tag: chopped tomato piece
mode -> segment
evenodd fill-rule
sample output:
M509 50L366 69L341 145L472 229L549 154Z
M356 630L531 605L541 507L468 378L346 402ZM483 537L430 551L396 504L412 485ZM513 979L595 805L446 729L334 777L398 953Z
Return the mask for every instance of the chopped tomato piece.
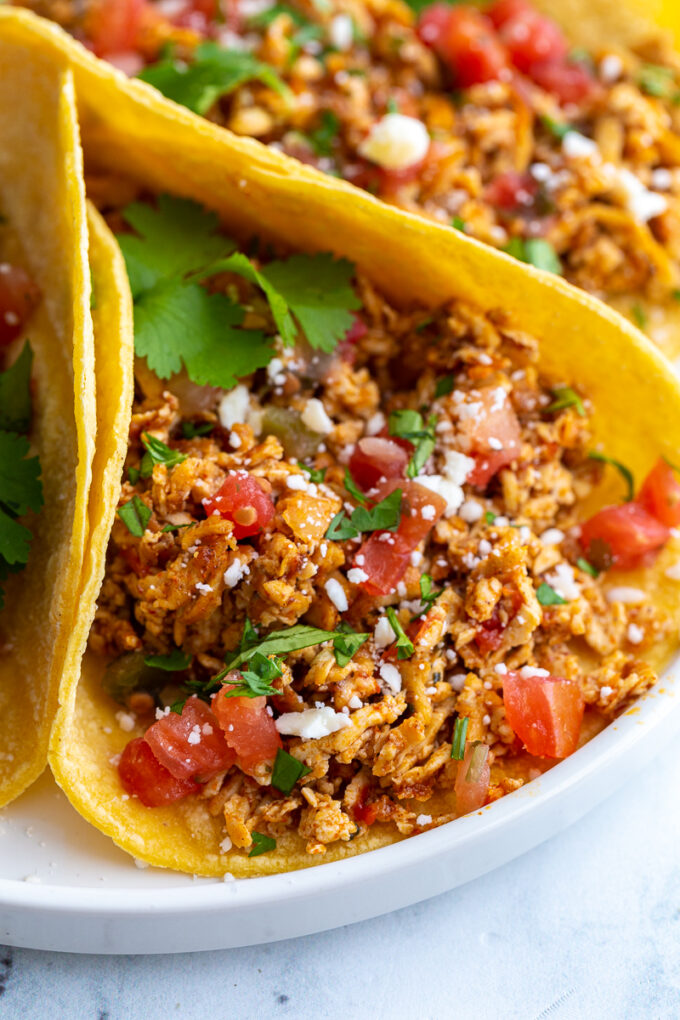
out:
M562 62L566 56L568 49L564 35L556 23L531 8L527 8L504 21L499 31L500 38L507 48L512 62L521 72L528 73L534 64L546 62Z
M659 458L643 483L636 501L649 513L663 524L670 528L680 526L680 483L677 479L675 471L663 458Z
M282 743L272 717L266 711L267 701L265 697L248 698L244 696L227 697L227 693L234 684L229 682L213 697L212 708L224 733L226 742L238 755L238 764L248 769L253 768L265 761L273 760ZM238 673L228 675L237 683Z
M0 262L0 347L5 346L21 334L26 321L40 298L40 293L36 285L28 274L23 268L4 262Z
M391 170L382 168L379 170L380 186L380 194L395 195L403 186L419 179L427 159L427 155L423 159L404 168L396 170Z
M488 795L490 780L490 767L488 757L489 748L484 744L472 743L467 746L463 760L459 763L454 788L458 813L462 815L481 808L484 804Z
M135 50L138 44L139 34L147 7L147 0L99 0L92 8L88 21L88 37L93 50L98 57Z
M275 514L273 501L260 482L243 469L229 474L216 494L203 500L203 505L208 517L216 514L234 523L234 536L237 540L257 534L269 525Z
M581 525L580 542L588 560L601 569L610 565L616 569L630 569L648 562L669 538L669 529L635 501L619 505L605 507Z
M497 607L495 607L491 617L487 620L480 623L474 636L474 640L480 652L485 655L497 650L501 645L505 628L500 619L500 615Z
M499 40L489 19L472 7L462 6L447 8L447 17L441 9L442 5L437 4L426 10L419 23L419 32L422 40L433 49L449 67L457 84L463 88L499 78L504 70L508 68L508 54Z
M498 2L494 3L488 8L484 12L497 29L501 28L506 22L516 17L533 11L533 9L527 0L498 0Z
M355 314L353 323L343 338L343 342L353 344L359 341L368 332L368 328L359 316Z
M372 489L382 480L400 478L404 476L410 455L401 445L391 439L379 437L366 437L358 440L349 462L349 469L357 484L365 491Z
M229 768L235 763L236 755L226 742L218 721L208 706L193 695L186 702L181 715L171 712L159 719L147 730L144 739L153 751L155 757L176 779L187 779L193 777L207 779Z
M598 84L586 67L582 64L568 61L552 62L535 63L530 68L528 74L536 84L553 95L560 104L579 104L590 98L598 88Z
M516 459L519 454L521 436L519 422L505 391L500 387L487 387L469 392L467 401L459 406L459 432L467 438L469 443L469 454L476 460L476 465L468 475L467 482L482 488L503 467Z
M136 796L146 807L156 807L175 802L197 790L197 784L189 779L179 779L172 775L155 757L150 747L143 738L135 738L128 743L123 752L118 766L119 776L124 788L129 795Z
M498 176L485 188L485 197L490 204L501 211L511 213L529 207L534 201L538 188L538 183L530 174L513 171L509 171Z
M532 676L524 677L518 672L510 671L503 677L503 697L507 720L530 754L554 758L565 758L576 750L585 706L584 699L577 682L553 676Z
M402 516L396 533L406 541L412 552L427 535L446 511L446 502L442 497L425 486L413 481L402 482L394 480L379 487L379 498L383 500L388 493L401 486L403 492L402 505Z

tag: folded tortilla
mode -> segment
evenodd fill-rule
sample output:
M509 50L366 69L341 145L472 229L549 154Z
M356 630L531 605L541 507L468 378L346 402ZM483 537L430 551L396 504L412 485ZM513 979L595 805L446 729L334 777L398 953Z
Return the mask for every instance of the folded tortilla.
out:
M516 325L540 338L540 370L549 377L576 385L594 402L593 438L642 477L660 453L676 459L680 444L680 384L659 352L626 321L588 295L448 229L393 209L333 178L322 176L249 140L235 137L169 105L151 90L132 82L123 89L116 71L77 58L86 157L90 164L130 175L152 195L164 192L192 198L218 213L232 237L264 236L306 251L332 251L357 263L397 306L434 306L459 297L487 312L502 307ZM153 810L124 794L113 761L130 737L116 723L117 706L101 691L102 660L87 654L81 673L65 671L49 760L56 779L80 813L129 853L152 864L215 877L228 872L244 877L291 870L315 864L296 834L280 838L275 852L249 859L237 852L219 853L221 825L196 798ZM130 295L120 255L102 223L94 216L90 222L110 305L118 310L118 334L112 336L107 362L98 358L97 413L100 440L93 468L87 577L81 588L81 611L75 648L91 618L116 502L119 470L126 450L132 364ZM656 603L680 622L675 585L663 573L679 551L671 542L651 569L618 575L615 583L642 586ZM57 31L24 18L3 19L0 34L11 34L26 63L54 37L61 53L65 43ZM375 825L351 842L331 846L322 860L332 861L386 845L400 837ZM671 637L648 656L657 669L666 662L676 643ZM584 514L607 502L613 493L604 484ZM97 309L108 316L98 291Z
M40 513L24 521L34 533L27 566L6 582L5 607L0 613L0 807L12 801L38 777L46 765L48 740L79 602L78 597L87 537L87 504L95 439L94 359L84 188L72 76L66 65L53 54L36 52L29 63L11 41L0 37L0 207L7 221L8 245L2 256L27 268L42 293L41 300L25 330L34 354L32 379L33 417L29 440L41 463L44 505Z

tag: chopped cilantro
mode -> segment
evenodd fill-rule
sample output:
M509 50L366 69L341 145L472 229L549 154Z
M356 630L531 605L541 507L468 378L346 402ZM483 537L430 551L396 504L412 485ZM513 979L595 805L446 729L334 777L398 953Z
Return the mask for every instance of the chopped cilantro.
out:
M134 495L132 499L118 509L117 513L120 518L133 536L140 538L144 535L147 525L152 515L152 511L141 499L138 495Z
M329 525L324 537L333 541L343 541L358 537L359 533L357 528L353 526L350 520L346 515L344 511L340 511L334 516Z
M454 387L454 381L453 376L449 375L438 378L435 388L435 398L438 398L447 395L453 391Z
M460 216L456 215L451 218L451 226L455 229L461 232L465 232L465 222Z
M491 525L495 522L497 515L492 511L487 510L484 515L485 521L487 525Z
M389 419L389 434L405 439L413 443L415 447L407 468L407 474L409 478L414 478L419 474L432 453L436 444L435 429L437 415L431 415L425 424L421 413L407 409L391 412Z
M141 441L146 451L142 459L140 467L140 477L145 478L152 476L154 464L162 464L170 469L186 460L187 455L171 448L161 440L148 433L143 433Z
M253 857L258 856L263 853L271 851L275 849L277 844L275 839L266 835L253 831L251 834L253 846L247 857Z
M225 692L224 696L229 698L234 697L244 697L251 698L265 696L275 696L281 693L279 689L275 688L270 681L281 675L281 667L275 656L271 659L256 652L249 664L253 668L239 672L242 680ZM270 666L265 666L266 662Z
M405 632L396 614L395 608L391 606L386 608L386 614L389 620L391 626L396 636L396 646L398 659L401 660L411 657L414 652L414 646L412 642Z
M419 578L420 599L424 606L418 616L424 615L432 606L441 593L441 590L437 591L433 590L433 580L430 574L425 573Z
M303 465L300 465L305 472L309 473L310 481L317 484L323 483L326 474L327 468L317 469Z
M290 794L297 781L312 771L309 767L279 747L274 763L271 780L271 785L286 795Z
M131 466L128 470L128 479L132 485L136 485L139 480L141 473L139 469Z
M539 269L562 276L562 267L559 257L550 243L542 238L532 238L524 239L516 237L503 249L506 253L525 263L530 264Z
M308 133L307 137L315 153L320 156L330 156L332 152L332 143L337 138L340 126L340 122L336 114L329 110L324 110L321 114L321 123L319 127Z
M557 121L546 115L541 115L539 119L543 127L551 133L557 139L562 140L573 128L567 123Z
M261 639L250 622L247 619L239 648L227 656L225 660L229 669L237 668L242 664L251 660L257 652L266 657L272 655L283 655L333 639L335 632L325 630L302 624L270 633Z
M640 70L637 77L637 82L641 90L648 95L659 98L668 98L674 86L674 73L672 69L664 66L651 64L644 64Z
M144 664L150 667L172 672L185 670L190 666L193 656L176 647L173 651L165 655L146 655L144 658Z
M182 435L186 439L191 439L209 434L215 429L215 423L211 422L201 422L197 424L192 422L185 422L181 424Z
M634 478L632 472L622 463L608 456L597 451L590 451L588 455L590 459L611 465L617 469L626 483L627 491L626 501L632 501L634 493Z
M300 27L310 22L296 9L286 4L278 3L265 10L260 11L247 19L250 27L257 28L268 28L277 18L283 14L287 15L295 25Z
M196 47L190 64L169 57L147 67L138 75L140 79L155 87L166 97L200 115L205 115L217 101L248 81L258 81L282 96L288 96L290 92L272 67L258 60L248 51L226 49L213 42L205 42Z
M347 492L361 505L366 505L367 500L363 492L359 489L348 468L346 468L345 471L344 482L344 486Z
M556 412L573 406L579 416L584 417L585 413L583 402L579 396L571 387L565 386L553 388L552 393L555 400L546 408L547 412Z
M26 433L30 426L32 409L31 405L30 382L33 355L30 344L26 341L18 358L8 369L0 374L0 429L10 432L21 433Z
M362 532L370 532L378 530L385 530L396 531L400 518L402 490L398 489L371 508L360 506L355 509L349 519L344 511L340 511L332 520L325 535L329 540L340 541L357 537Z
M600 571L594 566L581 556L576 561L576 565L584 572L596 579L599 575Z
M539 603L544 606L561 605L566 604L566 600L559 595L548 583L542 582L537 589L536 594Z
M354 655L370 636L366 633L355 632L348 624L341 622L333 639L334 653L337 665L343 668L347 665Z
M167 524L161 529L161 533L174 533L189 527L193 526L194 522L190 522L182 524Z
M648 321L647 314L643 306L639 302L635 302L631 308L631 312L633 320L639 329L643 330L647 327Z
M464 757L465 753L466 736L469 723L469 717L464 717L458 716L455 721L451 752L451 758L455 760L462 761Z

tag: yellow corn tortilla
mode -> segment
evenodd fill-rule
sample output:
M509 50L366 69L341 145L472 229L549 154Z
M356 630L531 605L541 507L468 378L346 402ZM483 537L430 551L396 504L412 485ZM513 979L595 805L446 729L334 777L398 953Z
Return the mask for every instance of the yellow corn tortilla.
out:
M541 338L541 370L558 382L578 384L594 402L594 437L641 478L660 453L676 459L680 448L680 385L661 354L627 322L586 294L446 228L389 207L335 179L318 174L247 139L237 138L171 105L140 83L121 84L116 71L83 58L79 50L77 67L86 157L91 165L120 170L138 179L151 193L168 192L195 199L218 212L231 236L265 235L307 251L333 251L356 262L397 305L433 306L458 296L488 312L502 306L517 326ZM297 834L280 838L275 852L249 859L238 852L220 854L221 825L196 798L154 810L124 795L112 760L134 734L122 732L114 716L118 707L100 692L103 661L87 654L80 679L70 671L65 674L49 759L55 777L79 812L131 854L151 864L214 877L229 872L241 877L286 871L353 855L397 840L395 832L375 826L352 842L332 846L322 858L307 856ZM127 358L132 363L129 323L120 323L119 343L106 371L99 361L98 427L104 439L95 462L91 506L90 580L81 597L82 620L91 618L96 575L101 572L108 531L115 509L114 464L120 464L126 448L127 396L122 388L118 407L110 398L119 386L117 374ZM674 583L664 577L664 568L678 556L679 549L667 548L653 569L615 577L615 583L638 584L651 592L654 602L675 615L680 633L680 612ZM58 30L25 17L1 20L0 34L10 32L28 61L33 49L56 39L61 52L66 44ZM109 241L111 286L119 288L122 307L129 307L129 294L119 255ZM671 641L654 649L654 665L661 666L675 646ZM597 502L604 503L612 494L602 487ZM103 242L107 231L98 223L97 235Z
M46 765L49 733L57 705L57 694L78 605L78 593L87 533L87 499L95 437L94 363L84 190L72 76L63 60L39 51L30 62L6 39L0 40L0 208L7 217L9 234L4 256L26 267L42 292L42 299L25 332L33 348L33 422L29 438L41 464L45 504L41 513L26 521L34 533L27 567L9 579L0 623L0 808L15 798L38 777Z

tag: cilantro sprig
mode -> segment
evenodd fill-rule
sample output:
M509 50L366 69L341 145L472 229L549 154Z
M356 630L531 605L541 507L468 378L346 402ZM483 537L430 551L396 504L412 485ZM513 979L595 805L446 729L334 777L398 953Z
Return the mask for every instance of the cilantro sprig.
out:
M362 506L356 508L348 519L344 510L335 515L330 523L325 536L328 540L341 541L357 537L364 532L371 532L379 530L395 531L399 524L401 512L402 489L397 489L371 508Z
M566 600L561 596L546 582L542 582L536 590L536 596L539 603L544 606L562 605L566 605Z
M405 632L402 625L397 616L394 607L389 606L386 610L386 614L390 624L396 636L396 644L397 656L399 660L410 658L414 652L414 647L413 643Z
M271 785L286 795L289 795L298 780L311 772L310 768L284 750L279 747L274 763L271 780Z
M613 466L620 474L626 485L627 492L626 501L632 501L634 494L634 477L629 468L619 461L598 451L590 451L588 455L590 459Z
M152 476L154 464L162 464L170 469L187 459L187 455L170 447L161 440L148 433L143 433L141 441L146 451L142 459L140 467L140 477L145 478Z
M542 238L529 238L525 239L514 237L503 250L508 254L521 261L544 271L559 275L563 273L562 265L558 255L550 243Z
M437 417L434 413L425 422L422 415L416 411L408 409L393 411L389 418L389 434L410 441L414 446L414 451L409 461L407 472L408 478L414 478L418 475L433 452L436 443L435 428L437 421Z
M418 618L428 612L432 607L441 593L441 590L435 591L433 588L433 580L430 574L425 573L419 578L420 595L420 599L423 604L423 609L414 619Z
M355 632L348 624L341 622L333 639L334 653L337 665L342 668L347 666L358 650L367 640L369 636L368 633L360 632Z
M33 532L16 519L30 511L39 512L43 505L43 495L40 477L40 465L38 457L29 455L30 445L27 438L14 432L0 431L0 582L5 580L9 574L17 571L27 564ZM3 591L0 584L0 608L3 603Z
M469 717L464 717L458 716L455 721L451 752L451 758L460 761L464 760L467 730L469 723Z
M253 846L247 857L254 857L266 852L270 852L276 848L277 844L275 839L259 832L253 831L251 834Z
M170 653L163 655L155 655L149 654L144 657L144 664L149 667L155 668L170 672L182 671L188 668L191 664L193 657L190 653L185 652L178 648L174 648Z
M152 511L136 493L131 500L124 504L117 510L117 514L133 536L139 538L143 537L149 521L152 515Z
M553 388L552 392L554 399L552 403L546 408L547 412L554 413L574 406L576 412L579 416L584 417L586 412L582 400L575 390L568 386L561 386Z
M30 380L33 358L32 350L30 344L26 341L19 356L9 368L0 374L0 430L18 433L26 433L30 426L32 412L30 390Z

